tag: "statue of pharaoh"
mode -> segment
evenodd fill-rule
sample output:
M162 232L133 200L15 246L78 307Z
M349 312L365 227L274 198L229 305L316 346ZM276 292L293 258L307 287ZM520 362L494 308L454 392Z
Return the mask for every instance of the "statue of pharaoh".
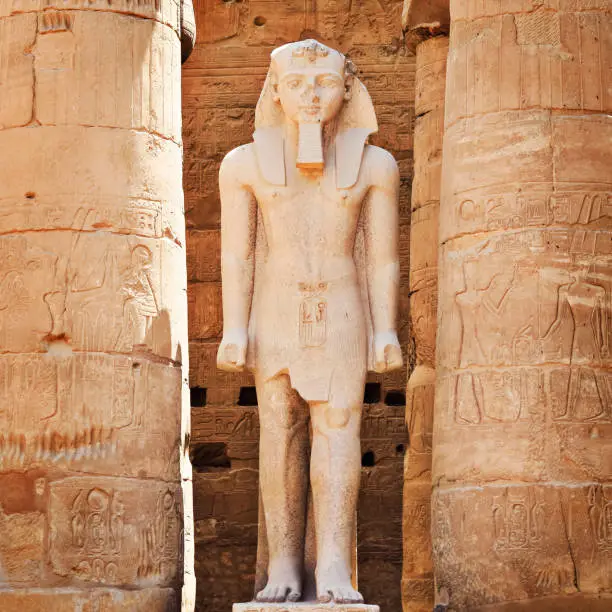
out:
M361 460L360 431L366 371L384 372L402 367L402 354L395 329L399 276L398 249L398 167L393 157L383 149L367 144L368 136L378 129L371 99L344 55L312 39L281 46L272 53L271 64L256 110L254 142L236 148L225 157L220 172L222 219L222 265L224 332L217 358L219 369L237 372L247 367L254 372L260 415L260 485L267 550L267 584L255 596L261 602L299 601L304 598L306 532L314 527L316 598L321 602L352 603L364 601L351 580ZM310 481L314 524L307 526Z

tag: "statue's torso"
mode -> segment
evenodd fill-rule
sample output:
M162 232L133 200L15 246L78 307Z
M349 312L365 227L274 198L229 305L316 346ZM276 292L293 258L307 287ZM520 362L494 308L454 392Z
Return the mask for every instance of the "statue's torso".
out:
M367 187L362 181L349 189L336 189L334 171L328 169L324 175L318 179L307 180L294 173L289 173L286 186L273 185L262 179L252 186L261 213L267 244L267 254L265 266L267 274L273 275L276 282L308 282L327 281L354 275L353 251L358 224Z
M367 357L367 331L363 295L354 250L363 204L369 188L365 171L352 188L337 190L334 167L331 162L321 177L309 179L288 165L286 186L270 184L256 171L250 186L258 205L266 244L265 252L258 261L250 334L253 366L267 377L286 370L290 373L293 385L308 400L328 400L332 378L349 372L359 386L365 373Z

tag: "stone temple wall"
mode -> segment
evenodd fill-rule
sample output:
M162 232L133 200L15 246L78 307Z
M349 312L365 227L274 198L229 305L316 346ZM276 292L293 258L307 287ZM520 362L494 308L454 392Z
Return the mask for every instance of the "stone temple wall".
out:
M391 150L399 162L402 178L401 209L402 286L400 312L400 339L408 351L411 345L408 324L408 273L412 137L414 117L414 58L404 50L401 33L401 0L330 1L318 4L315 0L290 0L286 2L194 0L199 40L192 56L183 69L183 100L189 296L190 377L192 416L192 457L194 465L194 501L196 549L197 609L201 611L229 611L231 602L248 600L252 594L257 541L258 423L254 382L249 375L230 375L216 371L215 356L222 329L221 308L218 173L220 161L229 149L251 140L255 105L266 74L271 49L283 43L311 36L350 55L375 102L380 129L373 142ZM358 550L361 588L367 600L378 603L390 612L399 611L402 553L402 465L408 441L404 422L405 400L405 372L370 378L366 391L363 433L363 477L359 511Z

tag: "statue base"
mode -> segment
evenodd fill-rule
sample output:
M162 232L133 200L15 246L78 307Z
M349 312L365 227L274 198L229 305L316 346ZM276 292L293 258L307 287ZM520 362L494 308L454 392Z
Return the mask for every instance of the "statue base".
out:
M376 605L358 604L345 604L333 603L325 604L313 602L301 602L269 603L251 602L249 603L238 603L233 605L233 612L325 612L329 611L340 612L380 612L380 608Z

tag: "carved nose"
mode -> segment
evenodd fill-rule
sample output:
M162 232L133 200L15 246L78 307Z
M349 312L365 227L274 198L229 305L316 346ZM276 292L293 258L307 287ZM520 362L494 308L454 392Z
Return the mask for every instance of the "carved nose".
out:
M312 88L308 88L310 89L306 90L303 98L305 103L308 104L318 104L320 100L320 98L317 92Z
M304 96L307 101L312 104L316 104L320 101L320 97L317 90L314 80L306 82L306 88L304 92Z

